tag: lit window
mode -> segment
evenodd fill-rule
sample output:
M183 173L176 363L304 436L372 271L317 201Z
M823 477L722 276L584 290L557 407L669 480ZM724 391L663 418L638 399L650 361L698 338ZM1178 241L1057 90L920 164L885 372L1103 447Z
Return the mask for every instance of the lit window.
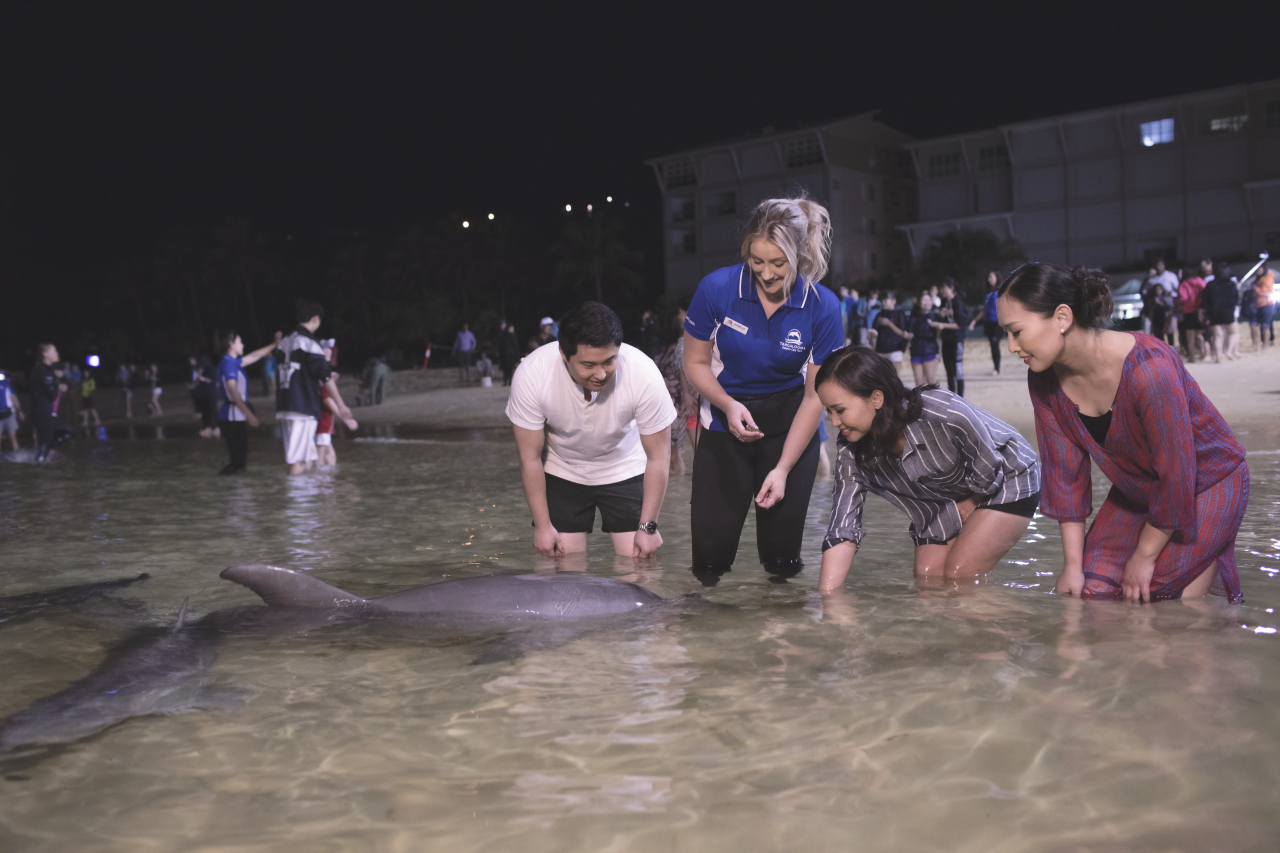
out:
M1148 147L1174 142L1174 118L1167 118L1151 122L1141 123L1140 128L1142 144Z
M1265 128L1272 129L1280 128L1280 100L1276 100L1267 102L1265 108Z
M958 175L960 171L960 157L958 151L949 154L931 155L928 160L928 168L929 178L943 178Z
M1008 167L1009 163L1007 146L1003 145L979 147L979 171L988 171Z
M1248 114L1211 119L1209 127L1210 132L1238 132L1242 130L1246 127L1248 119Z
M664 174L667 188L673 188L697 184L697 180L692 159L681 160L669 162L664 165Z
M816 135L810 135L802 138L786 140L784 147L787 165L790 168L822 163L823 159L821 148Z
M694 200L685 198L674 198L670 200L671 215L673 222L679 222L688 221L694 219L696 214L696 209Z

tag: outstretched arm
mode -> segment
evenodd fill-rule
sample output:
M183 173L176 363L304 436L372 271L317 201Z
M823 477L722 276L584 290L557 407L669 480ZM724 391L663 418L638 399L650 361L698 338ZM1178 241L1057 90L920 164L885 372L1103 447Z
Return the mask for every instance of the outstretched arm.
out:
M274 342L242 356L241 361L242 366L248 366L263 358L276 349L276 343Z
M535 552L547 556L560 556L565 553L560 534L550 521L546 490L546 477L542 461L542 455L546 434L541 430L531 430L513 426L521 467L521 479L527 503L533 516Z

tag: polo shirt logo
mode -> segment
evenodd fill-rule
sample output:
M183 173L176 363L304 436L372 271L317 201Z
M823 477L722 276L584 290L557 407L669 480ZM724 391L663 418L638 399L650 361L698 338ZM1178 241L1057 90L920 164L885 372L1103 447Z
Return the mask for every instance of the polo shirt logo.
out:
M792 329L787 334L784 341L780 342L781 347L793 352L802 352L805 348L803 344L801 334L798 329Z

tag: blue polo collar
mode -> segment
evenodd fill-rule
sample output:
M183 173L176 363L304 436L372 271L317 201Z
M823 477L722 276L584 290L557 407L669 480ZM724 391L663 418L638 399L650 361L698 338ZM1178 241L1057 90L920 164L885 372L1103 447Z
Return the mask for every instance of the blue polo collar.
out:
M816 300L821 298L814 284L797 275L797 285L792 287L791 292L782 307L801 309L805 307L810 293ZM753 276L749 271L747 263L742 263L740 267L740 274L738 288L738 295L740 299L760 303Z

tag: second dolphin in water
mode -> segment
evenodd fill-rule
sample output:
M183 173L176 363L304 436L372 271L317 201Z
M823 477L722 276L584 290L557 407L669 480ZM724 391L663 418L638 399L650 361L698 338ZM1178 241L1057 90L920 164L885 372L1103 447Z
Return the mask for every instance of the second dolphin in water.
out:
M269 606L290 609L324 609L397 613L470 615L506 621L530 618L563 622L630 613L666 600L639 585L624 581L579 574L527 575L492 575L439 582L374 599L364 599L327 584L303 572L262 564L244 564L225 569L220 576L245 586L257 593Z

